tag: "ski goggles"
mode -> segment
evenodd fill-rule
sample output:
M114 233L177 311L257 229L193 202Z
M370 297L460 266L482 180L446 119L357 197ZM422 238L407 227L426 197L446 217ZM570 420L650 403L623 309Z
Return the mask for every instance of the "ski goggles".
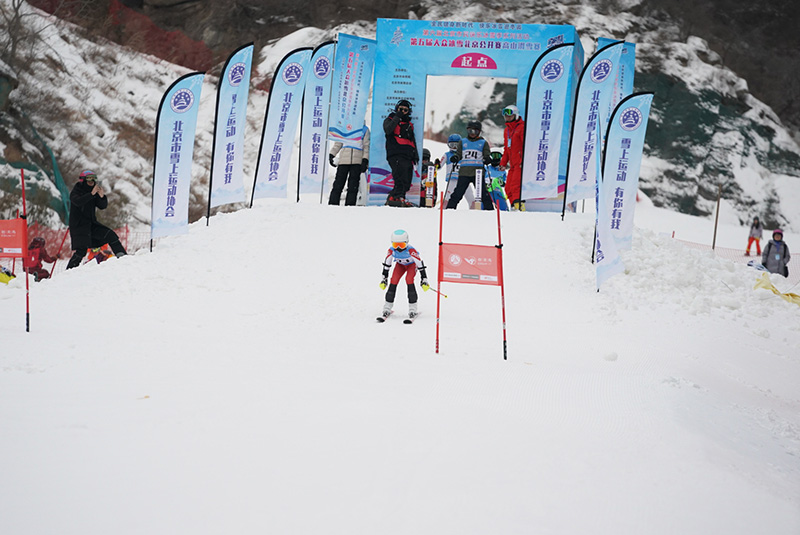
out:
M504 108L502 112L503 115L506 116L511 116L515 115L515 113L513 109L509 108Z
M407 242L392 242L392 247L396 249L405 249L407 246Z
M97 180L97 179L96 175L87 175L83 177L83 180L89 182L93 182Z
M410 113L410 109L407 107L403 106L399 106L397 109L398 112L406 113Z

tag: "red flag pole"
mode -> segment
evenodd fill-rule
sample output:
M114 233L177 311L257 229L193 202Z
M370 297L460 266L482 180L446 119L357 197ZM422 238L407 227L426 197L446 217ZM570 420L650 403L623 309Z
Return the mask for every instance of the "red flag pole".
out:
M504 360L507 360L507 344L506 321L505 307L504 288L503 263L502 260L502 246L503 246L501 234L499 200L496 203L495 209L497 216L498 244L496 246L498 249L498 267L500 279L501 297L502 322L503 334L503 354Z
M24 241L23 248L23 258L27 258L27 247L28 243L27 228L27 215L26 202L24 178L24 169L20 169L21 173L21 180L22 194L23 208L22 219L26 220ZM30 317L29 294L29 275L28 271L25 267L23 261L23 271L25 272L26 288L26 332L30 332Z
M440 192L440 209L439 232L439 257L437 269L437 287L441 289L442 275L442 258L443 244L442 240L443 206L444 192ZM439 352L439 339L440 317L440 310L441 294L437 289L436 329L435 351L437 355Z

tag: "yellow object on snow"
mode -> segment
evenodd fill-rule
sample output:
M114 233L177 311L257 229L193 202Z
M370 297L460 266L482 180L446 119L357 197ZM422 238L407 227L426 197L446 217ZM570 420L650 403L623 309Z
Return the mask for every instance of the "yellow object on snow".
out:
M800 305L800 295L792 293L781 293L771 282L767 272L764 272L756 283L754 289L763 288L771 291L785 300L795 304Z
M15 274L14 276L10 271L3 267L0 267L0 283L8 284L11 280L15 278Z

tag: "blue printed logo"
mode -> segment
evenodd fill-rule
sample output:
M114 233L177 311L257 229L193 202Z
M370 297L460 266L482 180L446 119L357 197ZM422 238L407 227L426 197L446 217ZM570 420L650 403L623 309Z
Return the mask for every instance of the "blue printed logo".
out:
M174 94L170 102L171 109L176 113L183 113L189 110L192 106L195 99L193 93L188 89L183 88Z
M331 71L331 64L329 58L326 56L320 56L315 62L313 67L313 71L316 77L320 79L326 78Z
M643 114L637 107L628 107L620 115L620 124L624 131L632 131L638 128L643 123Z
M600 83L606 80L611 73L613 65L611 61L607 59L604 59L599 62L592 68L591 73L591 80L596 83Z
M228 77L230 85L235 87L239 85L243 80L245 75L246 69L246 65L242 62L237 63L230 69Z
M541 69L541 78L546 82L553 83L559 80L565 71L563 63L557 59L553 59L546 62Z
M299 63L293 62L288 65L284 70L282 77L284 82L288 85L292 86L297 84L301 80L303 73L303 67Z

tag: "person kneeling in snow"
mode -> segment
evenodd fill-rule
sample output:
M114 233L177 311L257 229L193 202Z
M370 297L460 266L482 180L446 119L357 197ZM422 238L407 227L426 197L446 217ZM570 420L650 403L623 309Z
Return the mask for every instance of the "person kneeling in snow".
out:
M404 274L408 288L409 317L414 318L418 314L417 303L418 296L414 283L414 279L418 269L421 276L421 286L424 292L430 288L428 282L425 265L415 247L410 246L407 232L403 230L395 230L391 237L392 245L389 249L383 263L382 279L380 286L381 290L388 288L382 313L384 318L391 314L396 293L398 283ZM388 279L390 267L396 262L390 281Z

